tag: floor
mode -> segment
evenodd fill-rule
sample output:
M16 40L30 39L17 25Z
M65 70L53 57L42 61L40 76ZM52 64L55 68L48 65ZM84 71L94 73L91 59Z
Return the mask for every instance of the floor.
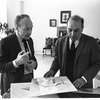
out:
M43 77L45 73L49 70L53 60L53 59L54 58L49 55L45 55L43 58L43 55L39 54L34 55L36 56L38 62L38 66L36 70L34 70L34 78L39 78ZM56 75L54 76L59 76L59 70Z

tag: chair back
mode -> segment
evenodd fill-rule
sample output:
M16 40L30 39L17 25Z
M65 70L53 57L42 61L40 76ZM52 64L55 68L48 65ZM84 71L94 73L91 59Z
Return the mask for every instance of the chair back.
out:
M46 37L45 46L47 48L51 48L52 44L52 38L48 37L47 39Z

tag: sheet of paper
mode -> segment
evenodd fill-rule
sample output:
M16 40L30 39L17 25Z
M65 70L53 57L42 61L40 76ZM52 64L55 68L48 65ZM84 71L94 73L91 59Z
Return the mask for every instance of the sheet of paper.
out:
M51 94L59 93L66 92L77 91L77 90L72 84L67 77L51 77L49 78L41 78L33 79L30 86L29 97L39 96Z

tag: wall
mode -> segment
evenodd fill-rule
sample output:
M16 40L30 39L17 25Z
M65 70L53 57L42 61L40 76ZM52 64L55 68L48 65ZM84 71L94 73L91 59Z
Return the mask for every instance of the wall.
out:
M7 22L7 0L2 0L2 3L0 3L0 22L3 23Z
M42 48L44 47L45 43L45 37L56 37L57 27L50 27L49 24L49 19L57 19L57 25L60 26L66 26L66 24L61 24L60 21L60 11L64 11L71 10L72 14L72 15L77 14L81 16L85 19L85 24L84 33L92 36L96 38L100 38L100 4L100 0L21 0L22 1L24 1L23 6L22 8L20 7L20 0L13 0L8 0L8 22L11 27L13 27L13 21L16 15L19 14L20 14L20 10L24 12L21 13L25 13L29 14L33 22L33 32L32 37L34 41L35 49L36 52L38 52L42 53ZM22 10L20 9L24 9Z
M13 28L14 26L14 22L16 15L19 15L21 10L20 9L20 0L7 0L7 21L9 25L10 28Z

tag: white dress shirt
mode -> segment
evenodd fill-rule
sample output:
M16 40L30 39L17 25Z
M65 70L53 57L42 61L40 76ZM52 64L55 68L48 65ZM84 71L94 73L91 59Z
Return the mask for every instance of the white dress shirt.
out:
M79 43L79 39L74 42L75 43L75 47L76 49ZM70 38L69 41L69 48L71 49L72 40Z

